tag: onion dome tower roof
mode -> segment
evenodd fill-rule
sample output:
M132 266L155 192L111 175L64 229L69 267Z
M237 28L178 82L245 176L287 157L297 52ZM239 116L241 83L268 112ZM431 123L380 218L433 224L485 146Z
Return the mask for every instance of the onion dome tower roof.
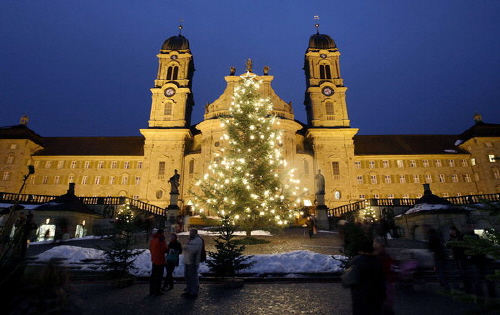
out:
M314 49L332 49L337 48L335 41L328 35L324 34L320 34L318 33L313 35L312 35L309 40L309 48Z
M189 42L187 38L179 34L178 36L173 36L167 39L163 44L161 49L164 50L185 50L189 49Z

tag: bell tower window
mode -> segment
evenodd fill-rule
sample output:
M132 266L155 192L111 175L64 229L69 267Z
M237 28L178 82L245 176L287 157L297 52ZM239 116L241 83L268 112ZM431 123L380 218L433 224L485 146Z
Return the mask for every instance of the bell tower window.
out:
M321 64L323 65L320 65L320 79L331 79L331 70L330 65L325 64Z
M169 66L167 72L167 80L177 80L178 78L179 67L177 66Z

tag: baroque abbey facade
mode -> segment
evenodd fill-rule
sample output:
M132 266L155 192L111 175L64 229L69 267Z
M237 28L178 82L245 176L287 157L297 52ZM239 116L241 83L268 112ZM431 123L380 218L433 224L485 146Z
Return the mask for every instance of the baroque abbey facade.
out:
M315 203L314 177L320 171L325 180L325 205L332 208L370 198L418 198L422 196L422 184L431 183L434 194L444 197L500 193L500 124L485 124L477 114L473 126L459 135L357 135L358 129L351 127L346 100L346 89L340 70L340 53L333 39L329 35L315 34L310 37L304 59L307 123L295 121L292 105L282 100L274 91L271 84L274 78L265 68L261 75L252 69L251 61L247 65L247 71L256 75L262 95L271 99L274 106L273 112L281 119L279 127L284 133L283 153L289 164L297 168L296 175L311 193L304 198L307 205ZM43 137L28 128L25 116L19 125L0 128L0 192L17 193L28 165L34 165L36 172L29 179L24 193L39 195L60 195L65 193L69 183L75 183L77 196L125 196L166 208L170 202L170 178L177 169L180 175L178 206L182 209L194 199L189 193L197 179L207 172L208 164L226 143L221 138L223 131L219 118L228 114L234 88L243 81L233 68L225 79L227 86L219 98L206 106L203 122L191 126L191 115L194 104L192 86L194 66L188 40L182 35L167 38L158 55L159 65L154 85L151 89L152 99L148 128L139 130L143 136L131 137Z

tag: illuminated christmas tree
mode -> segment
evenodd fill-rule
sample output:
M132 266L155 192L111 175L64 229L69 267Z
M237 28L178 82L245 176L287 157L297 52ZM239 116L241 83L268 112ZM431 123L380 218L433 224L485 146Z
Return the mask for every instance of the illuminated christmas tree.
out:
M195 207L202 213L207 210L211 213L216 213L219 217L230 219L250 236L253 229L269 229L286 226L292 219L292 209L297 208L300 201L299 182L293 178L294 169L289 168L281 154L282 138L282 132L279 128L279 118L272 114L272 104L270 100L262 98L259 92L259 83L254 79L255 75L248 73L242 77L242 83L235 88L233 101L230 107L230 116L221 119L225 132L221 140L226 144L219 154L215 156L209 167L209 171L197 184L201 193L193 192L196 200Z

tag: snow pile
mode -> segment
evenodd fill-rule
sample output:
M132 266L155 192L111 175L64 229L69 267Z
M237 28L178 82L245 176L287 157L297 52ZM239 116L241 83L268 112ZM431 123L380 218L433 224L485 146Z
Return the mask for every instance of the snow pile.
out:
M249 261L255 261L255 263L251 268L241 271L244 273L260 274L276 273L293 275L299 273L330 273L339 272L342 270L340 262L329 255L324 255L305 250L277 254L253 255ZM96 249L65 245L61 245L48 250L36 256L38 262L45 262L54 259L63 259L62 264L67 266L74 264L78 264L82 270L103 270L101 266L95 264L92 260L105 260L104 251ZM151 269L151 260L149 250L144 250L137 258L134 263L136 269L130 272L136 276L146 277L150 275ZM183 256L181 254L179 267L174 270L174 276L178 277L182 277L184 273ZM199 269L200 273L204 273L209 272L209 268L205 263L201 263Z
M437 210L448 209L449 207L449 205L439 204L429 204L424 203L420 204L417 204L412 208L406 211L404 214L411 214L423 211L430 211Z

